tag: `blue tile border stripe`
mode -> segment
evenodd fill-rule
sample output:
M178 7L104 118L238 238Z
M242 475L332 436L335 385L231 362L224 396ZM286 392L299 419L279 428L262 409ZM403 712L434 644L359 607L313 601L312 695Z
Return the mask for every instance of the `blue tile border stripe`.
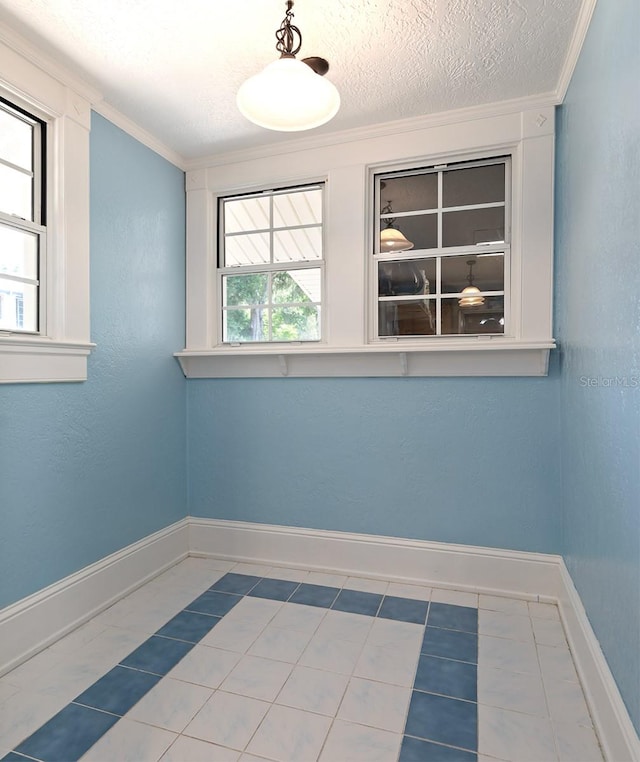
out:
M408 712L399 762L475 762L477 758L477 695L478 609L350 590L228 572L109 671L0 760L6 762L33 760L40 762L75 762L145 695L245 596L288 602L426 626Z

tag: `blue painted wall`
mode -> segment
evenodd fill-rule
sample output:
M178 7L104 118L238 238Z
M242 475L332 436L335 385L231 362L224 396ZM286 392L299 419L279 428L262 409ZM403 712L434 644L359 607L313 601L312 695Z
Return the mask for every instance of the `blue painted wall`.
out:
M538 379L326 379L206 380L188 381L190 514L197 516L239 520L549 552L560 551L557 378Z
M561 400L562 404L563 545L567 565L638 731L640 727L640 211L640 101L638 97L640 50L637 37L640 26L640 6L636 0L598 3L566 100L559 112L557 167L557 321L562 348Z
M89 381L81 384L17 385L0 387L0 607L7 605L179 519L186 515L185 418L185 381L171 353L184 343L184 174L108 122L94 114L91 135L91 286L92 340L98 344L89 361Z

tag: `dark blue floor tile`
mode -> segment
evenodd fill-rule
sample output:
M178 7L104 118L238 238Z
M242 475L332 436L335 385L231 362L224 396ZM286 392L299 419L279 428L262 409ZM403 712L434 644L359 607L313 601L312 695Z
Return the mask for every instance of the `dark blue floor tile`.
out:
M204 614L186 610L179 613L168 622L161 629L157 631L156 635L176 639L193 643L197 643L220 621L221 617Z
M477 664L477 635L468 633L442 629L426 626L421 652L435 656L469 662Z
M302 583L288 601L290 602L327 608L330 608L340 591L338 588Z
M413 691L404 734L473 751L477 751L477 704L450 698L417 691Z
M77 760L107 732L118 720L117 716L74 704L69 704L17 747L15 751L46 762L73 762ZM16 754L13 759L25 762L24 758ZM4 759L11 760L11 754Z
M185 610L222 617L227 613L238 603L243 599L241 595L225 593L211 590L205 592L185 607Z
M385 596L378 613L378 617L420 624L424 624L427 616L427 612L429 604L424 601L403 598L391 596Z
M477 754L471 752L444 746L420 739L404 736L399 759L399 762L477 762Z
M193 643L184 642L153 635L120 663L125 666L163 676L173 668L193 647Z
M209 589L222 592L233 593L240 595L245 595L259 582L261 578L257 576L227 573Z
M478 633L478 610L474 608L440 603L432 603L430 607L427 621L427 625L435 627L474 633Z
M300 583L291 581L265 578L260 581L248 594L249 596L267 599L283 601L287 601L298 587Z
M122 716L156 685L160 678L159 676L125 668L120 666L116 666L74 700L75 704L80 704Z
M471 701L477 701L477 668L476 664L435 657L422 654L420 658L414 684L414 690L418 690Z
M347 612L372 616L376 616L382 600L383 595L343 589L333 604L331 609Z
M10 752L2 758L1 758L0 762L27 762L27 758L21 755L14 752Z

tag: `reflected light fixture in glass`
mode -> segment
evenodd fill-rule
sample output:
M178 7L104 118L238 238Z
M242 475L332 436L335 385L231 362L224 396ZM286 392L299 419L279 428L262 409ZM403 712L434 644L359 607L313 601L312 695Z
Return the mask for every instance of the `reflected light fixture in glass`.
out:
M476 262L472 258L466 262L469 267L469 273L467 277L468 286L463 289L461 293L461 297L458 301L458 305L461 307L473 307L482 305L485 301L484 297L482 296L479 288L473 284L473 267Z
M287 0L286 15L276 33L277 42L276 49L280 54L280 58L270 64L261 72L245 81L238 90L236 101L240 112L248 119L259 126L276 131L300 131L315 128L327 122L335 116L340 106L340 96L335 86L324 77L330 66L324 58L312 57L299 60L295 57L302 45L302 37L299 29L291 23L293 16L293 0Z
M395 226L395 218L387 218L385 221L386 227L380 231L380 252L385 253L406 251L412 249L414 244L406 238L402 232ZM381 209L381 214L392 214L391 202L387 202L385 206ZM380 187L383 187L383 182Z

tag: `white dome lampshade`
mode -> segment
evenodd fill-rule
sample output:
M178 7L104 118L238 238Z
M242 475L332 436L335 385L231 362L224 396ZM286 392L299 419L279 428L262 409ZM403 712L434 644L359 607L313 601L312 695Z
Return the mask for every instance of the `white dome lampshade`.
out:
M293 57L284 56L268 65L263 71L244 82L239 89L237 95L237 104L240 111L247 119L264 128L285 132L306 130L317 127L327 122L335 116L340 106L340 96L334 84L318 74L306 63Z
M381 253L390 252L399 252L409 250L415 245L406 238L401 231L391 226L388 226L380 231L380 249Z
M458 301L459 307L472 307L482 305L485 301L484 297L480 295L480 290L475 286L471 285L464 288L461 293L461 297Z

